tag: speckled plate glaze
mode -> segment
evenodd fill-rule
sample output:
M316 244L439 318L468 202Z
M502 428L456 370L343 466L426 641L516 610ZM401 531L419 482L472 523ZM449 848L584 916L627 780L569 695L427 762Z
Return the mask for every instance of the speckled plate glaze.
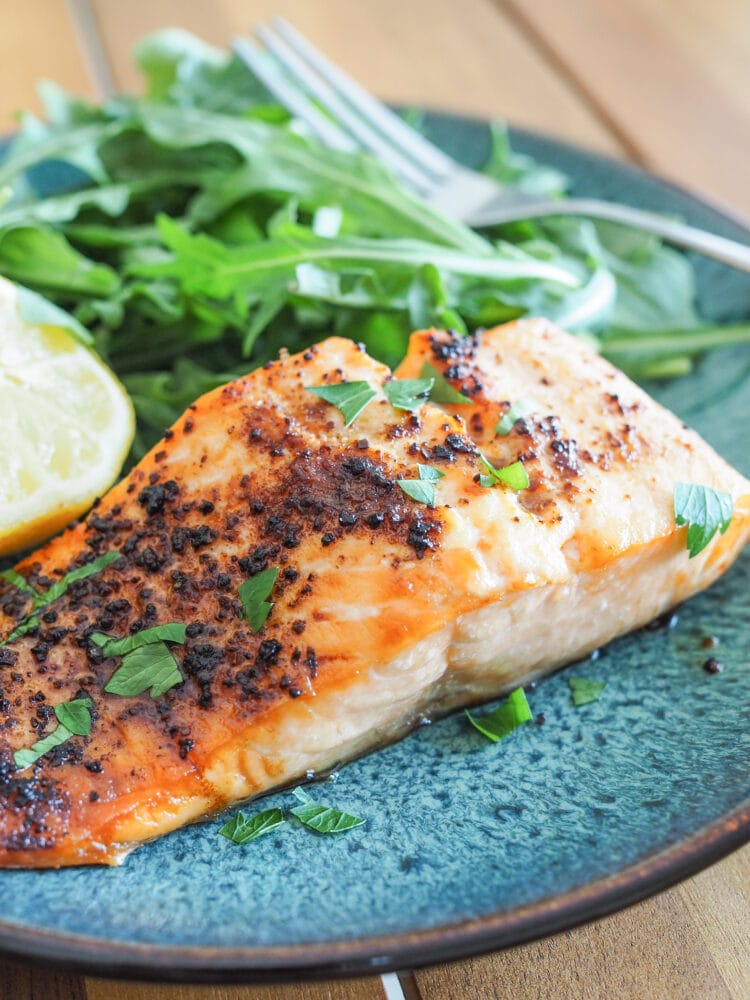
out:
M380 971L439 961L514 944L603 914L646 896L705 866L750 838L750 550L718 585L680 609L676 626L646 629L610 644L597 659L576 664L539 684L528 696L533 711L545 713L546 725L528 725L498 745L489 745L458 715L420 730L404 741L346 766L331 780L314 790L318 798L366 818L366 826L337 837L321 838L292 823L242 849L217 835L222 820L203 822L140 849L121 868L1 873L0 949L7 953L102 974L168 979L251 980ZM681 215L689 222L746 241L750 230L707 203L640 171L546 138L517 131L514 146L566 171L577 191ZM693 425L746 475L750 472L750 352L728 351L710 356L690 378L655 388L656 395ZM699 261L699 295L705 314L716 320L736 320L750 315L750 277L706 261ZM428 120L434 139L467 163L478 163L487 152L487 129L481 122L435 115ZM567 679L572 673L608 682L600 702L576 710L571 706ZM723 673L706 674L701 639L717 635ZM289 792L265 800L264 806L293 804Z

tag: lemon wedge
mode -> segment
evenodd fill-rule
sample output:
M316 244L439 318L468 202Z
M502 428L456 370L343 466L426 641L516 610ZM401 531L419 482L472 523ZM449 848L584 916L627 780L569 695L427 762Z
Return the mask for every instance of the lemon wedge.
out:
M134 433L134 409L123 387L98 357L64 328L27 323L20 314L18 289L0 277L0 556L21 550L47 538L88 509L96 497L102 494L119 474Z

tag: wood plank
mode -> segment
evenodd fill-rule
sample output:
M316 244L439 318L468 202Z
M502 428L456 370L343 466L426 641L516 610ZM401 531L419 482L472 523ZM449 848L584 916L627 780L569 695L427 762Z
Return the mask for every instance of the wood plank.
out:
M0 959L0 1000L87 1000L84 981L80 977L32 966L21 965Z
M750 13L737 14L738 3L727 1L700 7L696 2L686 5L668 0L578 0L571 4L550 0L497 0L503 10L514 13L530 37L587 97L628 148L634 149L641 161L664 175L726 201L740 211L750 212L750 187L747 182L750 159L750 91L746 48L740 42L741 55L723 63L724 43L729 45L738 17L746 33ZM707 19L712 19L713 45L706 45L702 32Z
M87 995L85 1000L383 1000L384 996L381 980L377 977L359 979L266 986L203 986L127 983L89 978L86 982ZM27 1000L22 994L12 1000Z
M199 0L128 0L94 0L93 5L116 79L123 88L137 91L141 83L130 62L130 51L137 38L157 28L176 23L223 47L234 34L249 31L251 25L276 13L285 16L335 60L381 97L420 106L443 108L490 117L499 115L516 123L551 132L602 150L621 154L622 150L609 131L508 19L504 18L489 0L464 0L459 9L454 3L429 0L380 0L376 3L353 3L347 0L217 0L209 6Z
M415 978L424 1000L454 1000L458 997L498 998L504 1000L543 997L547 1000L610 1000L740 1000L740 995L730 992L698 927L685 907L677 890L672 890L612 917L545 940L482 958L415 972Z
M35 89L38 79L44 77L55 81L79 94L91 96L92 92L84 62L79 51L73 28L66 9L65 0L25 0L5 6L3 13L3 30L0 34L0 129L6 131L16 125L16 112L24 108L39 113L40 106Z
M678 891L734 998L744 1000L750 996L750 845L719 864L680 885Z

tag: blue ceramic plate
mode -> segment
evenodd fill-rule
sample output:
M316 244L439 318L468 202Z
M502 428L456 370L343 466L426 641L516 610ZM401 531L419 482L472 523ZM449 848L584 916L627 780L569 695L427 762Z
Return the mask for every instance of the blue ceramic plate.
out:
M290 824L242 849L217 835L222 821L203 822L140 849L119 869L1 872L0 948L9 953L104 974L200 980L278 978L410 967L519 943L622 907L703 867L750 839L750 550L718 585L680 609L678 623L643 630L608 645L597 659L573 666L542 682L528 695L532 710L546 715L546 725L527 725L498 745L489 745L458 715L418 731L402 742L349 765L318 791L319 798L366 818L367 825L336 838L321 838ZM515 147L564 170L579 192L681 215L691 223L740 240L750 240L750 230L703 202L640 171L540 136L515 132ZM656 388L656 395L695 427L744 473L750 474L750 352L714 353L690 378ZM708 317L725 321L744 318L750 308L750 277L701 260L698 271L701 306ZM487 128L478 122L435 115L430 121L433 137L457 156L475 164L487 153ZM571 706L567 680L571 672L607 682L601 701L576 710ZM705 636L717 636L724 672L711 676L702 669ZM292 804L289 792L265 800L267 806Z

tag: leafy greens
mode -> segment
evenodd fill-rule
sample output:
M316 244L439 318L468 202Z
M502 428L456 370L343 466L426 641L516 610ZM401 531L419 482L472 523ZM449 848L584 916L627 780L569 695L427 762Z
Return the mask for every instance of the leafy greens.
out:
M281 346L297 351L332 331L360 340L374 356L392 365L404 355L410 330L435 325L465 331L531 313L542 314L594 339L616 363L639 377L687 371L694 357L712 346L750 342L750 326L703 327L696 312L693 273L689 260L650 237L613 224L561 218L513 224L479 235L408 192L370 154L326 150L305 133L236 59L181 31L167 30L143 39L135 54L147 86L144 98L119 97L95 107L46 82L40 89L45 121L26 113L0 169L0 183L11 195L0 208L0 272L25 286L22 305L37 322L60 321L93 345L122 379L135 404L139 423L132 457L138 459L195 396L276 356ZM495 125L486 171L503 182L543 196L563 197L565 177L511 150L504 127ZM416 406L420 393L395 405Z

